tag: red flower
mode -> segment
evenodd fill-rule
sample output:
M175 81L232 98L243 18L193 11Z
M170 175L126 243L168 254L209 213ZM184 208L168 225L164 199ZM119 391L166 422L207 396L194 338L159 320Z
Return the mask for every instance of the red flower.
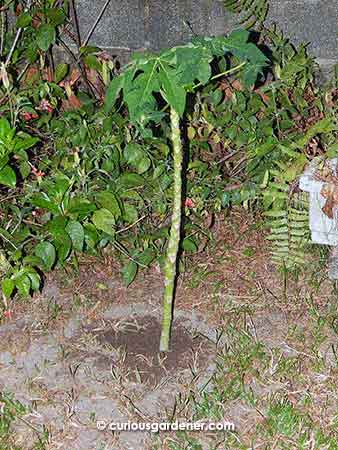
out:
M194 208L196 206L194 202L191 198L186 198L185 203L185 207L190 208Z
M9 319L13 318L12 317L12 312L11 310L7 310L3 312L4 317L5 317Z
M34 175L38 178L38 177L42 177L45 176L45 173L37 169L33 166L32 167L32 171Z
M24 121L28 121L36 119L39 117L38 114L34 113L26 112L22 112L21 114Z
M54 109L48 100L44 99L40 102L40 104L39 109L45 112L51 113L55 110Z

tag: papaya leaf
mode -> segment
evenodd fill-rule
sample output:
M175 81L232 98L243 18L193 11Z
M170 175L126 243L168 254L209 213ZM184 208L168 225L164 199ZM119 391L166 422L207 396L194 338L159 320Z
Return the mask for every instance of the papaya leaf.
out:
M163 90L165 98L169 105L181 116L183 115L185 109L186 99L186 92L184 88L178 84L178 80L176 78L176 72L165 65L166 64L161 63L161 69L159 73L159 79L162 85Z

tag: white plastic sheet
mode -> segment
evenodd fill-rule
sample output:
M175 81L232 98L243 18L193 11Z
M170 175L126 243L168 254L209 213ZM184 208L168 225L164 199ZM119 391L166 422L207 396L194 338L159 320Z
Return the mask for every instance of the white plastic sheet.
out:
M309 224L311 232L311 239L313 243L334 246L338 246L338 207L333 207L333 219L330 219L322 210L327 200L320 193L326 182L315 180L315 173L323 162L321 159L314 159L307 168L304 173L300 178L299 186L302 191L309 192ZM336 175L337 165L337 157L326 161L325 163L333 170L333 174Z

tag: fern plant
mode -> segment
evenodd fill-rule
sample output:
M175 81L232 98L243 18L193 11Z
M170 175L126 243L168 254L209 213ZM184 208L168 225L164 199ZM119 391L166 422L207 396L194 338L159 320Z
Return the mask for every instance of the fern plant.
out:
M305 255L305 248L309 241L308 201L307 194L298 190L298 179L307 161L306 157L302 152L298 153L295 149L291 149L292 143L287 146L280 146L280 154L273 167L267 173L265 182L266 186L262 191L263 199L264 214L267 218L266 226L270 229L270 233L267 238L271 243L271 259L278 266L288 270L303 266L306 260Z
M314 124L304 135L295 139L286 139L283 144L279 146L280 156L271 169L266 172L266 177L264 181L263 198L264 213L268 218L267 225L271 231L268 238L272 243L272 259L277 265L289 270L304 265L305 261L305 247L309 242L308 199L307 194L298 191L298 180L308 161L304 151L313 137L329 135L337 131L337 126L333 117L327 117Z
M267 216L268 220L266 225L270 227L270 234L267 239L271 241L271 258L274 263L288 270L290 270L304 265L306 261L305 252L306 247L309 242L308 211L308 198L306 193L300 192L296 192L279 208L275 208L266 212L264 216ZM288 188L287 183L284 188Z
M275 208L265 213L268 219L267 225L270 227L270 235L268 238L272 243L272 259L278 266L282 266L286 270L294 269L304 265L307 259L305 252L307 246L310 242L310 235L308 227L309 219L309 198L307 193L296 191L297 180L290 186L287 182L281 183L277 186L273 183L265 194L272 196L278 193L282 201L279 209L275 204ZM333 207L336 203L335 193L335 188L332 189L332 183L335 187L336 179L335 174L331 167L324 158L320 157L316 162L317 171L316 176L329 186L326 195L321 193L327 199L325 207L322 208L323 213L333 219ZM281 192L282 190L286 194L284 204ZM279 174L279 178L283 178L282 174Z
M237 14L241 14L242 18L240 19L240 23L248 29L256 25L259 29L262 27L266 18L268 12L269 6L268 0L224 0L225 8L231 12Z

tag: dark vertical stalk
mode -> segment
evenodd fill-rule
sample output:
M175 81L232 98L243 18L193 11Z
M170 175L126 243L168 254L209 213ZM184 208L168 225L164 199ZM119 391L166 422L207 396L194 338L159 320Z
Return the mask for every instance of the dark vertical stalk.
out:
M89 92L95 97L95 92L88 79L85 66L81 58L80 50L82 45L80 29L77 14L74 0L70 0L69 5L70 10L70 14L73 26L75 33L75 38L78 50L77 61L77 62L79 66L82 77L87 87Z
M81 47L81 37L78 19L74 0L70 0L69 4L70 10L71 19L73 24L73 29L74 27L76 42L79 50Z

